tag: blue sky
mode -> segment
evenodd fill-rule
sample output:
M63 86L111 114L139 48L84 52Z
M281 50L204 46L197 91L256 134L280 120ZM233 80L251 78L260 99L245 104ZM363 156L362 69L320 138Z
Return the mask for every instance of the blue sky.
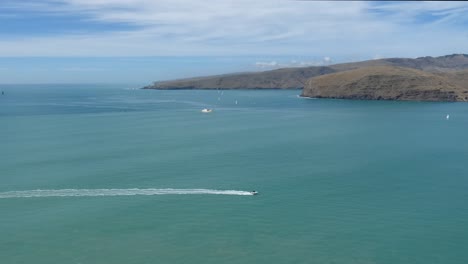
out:
M311 1L239 0L235 1L143 0L1 0L0 5L0 83L68 83L119 82L143 84L158 80L231 72L264 70L282 67L316 65L388 57L437 56L456 53L468 53L468 2L431 2Z

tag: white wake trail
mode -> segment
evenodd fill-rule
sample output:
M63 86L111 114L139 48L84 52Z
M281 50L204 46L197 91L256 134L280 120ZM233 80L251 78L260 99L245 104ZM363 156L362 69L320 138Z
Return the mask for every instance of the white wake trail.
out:
M28 198L51 197L86 197L109 196L115 196L154 195L189 195L202 194L209 195L207 194L224 195L253 195L252 193L247 191L229 190L198 189L142 189L134 188L132 189L67 189L45 190L34 190L14 191L0 192L0 199L11 198Z

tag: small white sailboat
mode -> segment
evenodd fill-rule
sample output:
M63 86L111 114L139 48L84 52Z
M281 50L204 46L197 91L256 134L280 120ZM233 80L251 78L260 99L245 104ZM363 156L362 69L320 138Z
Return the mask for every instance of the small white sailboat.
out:
M238 101L236 99L235 102L236 106L238 103Z
M213 111L212 109L205 108L200 111L203 113L209 113Z
M447 121L448 119L449 121L450 116L448 113L446 116Z

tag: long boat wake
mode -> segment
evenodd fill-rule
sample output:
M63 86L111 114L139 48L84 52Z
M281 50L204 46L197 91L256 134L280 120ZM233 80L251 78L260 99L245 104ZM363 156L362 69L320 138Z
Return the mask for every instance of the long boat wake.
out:
M244 196L253 195L253 193L248 191L228 190L198 189L143 189L133 188L131 189L67 189L45 190L34 190L14 191L0 192L0 199L11 198L29 198L52 197L88 197L111 196L127 196L144 195L148 196L153 195L201 195L199 194L208 195L236 195Z

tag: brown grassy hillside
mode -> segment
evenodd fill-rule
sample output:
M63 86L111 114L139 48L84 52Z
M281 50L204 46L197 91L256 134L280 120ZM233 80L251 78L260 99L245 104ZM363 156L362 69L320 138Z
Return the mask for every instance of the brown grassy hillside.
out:
M391 66L374 66L372 67L365 67L316 77L308 80L304 88L302 95L307 97L326 98L359 99L384 100L407 100L430 101L468 101L468 87L463 85L462 79L466 77L466 74L446 73L436 74L408 68ZM454 81L456 75L458 80Z

